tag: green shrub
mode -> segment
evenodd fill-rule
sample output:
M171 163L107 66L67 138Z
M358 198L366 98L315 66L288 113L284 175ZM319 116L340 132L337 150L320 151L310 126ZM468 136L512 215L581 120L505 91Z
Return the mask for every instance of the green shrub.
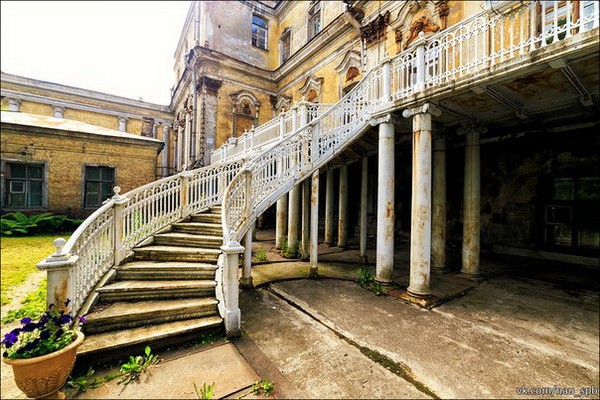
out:
M369 269L365 268L359 268L357 271L357 282L362 286L366 286L374 282L375 278L373 274Z
M2 324L10 323L16 320L20 320L27 317L33 319L38 319L46 310L46 294L47 280L44 279L37 290L28 294L22 302L23 306L18 310L9 310L6 315L2 320Z
M255 256L255 258L259 261L266 261L267 259L266 251L264 248L260 248L256 251Z
M20 212L4 214L0 219L0 235L4 236L8 236L12 235L19 236L48 233L71 232L77 228L83 221L79 219L72 219L64 215L55 215L49 212L28 216Z

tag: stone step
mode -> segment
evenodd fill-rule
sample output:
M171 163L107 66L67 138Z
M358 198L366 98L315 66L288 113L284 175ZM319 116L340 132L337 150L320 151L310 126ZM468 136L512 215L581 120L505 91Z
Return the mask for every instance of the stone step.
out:
M213 264L188 262L166 262L144 261L135 261L116 267L117 279L124 280L177 280L184 279L188 280L197 279L205 279L214 280L216 270L217 266Z
M84 357L99 353L108 352L114 352L118 351L120 359L129 355L126 349L141 346L150 345L159 341L163 342L175 341L178 336L183 336L193 334L197 337L202 331L209 330L219 327L222 323L222 319L218 316L205 317L145 326L117 331L88 335L78 350L78 356Z
M172 224L173 232L178 232L195 234L202 235L218 235L222 236L223 232L222 224L192 222L181 222Z
M142 261L178 261L201 262L205 262L216 263L221 250L217 249L199 248L172 246L166 246L152 245L133 249L135 260Z
M168 233L159 234L154 236L154 245L178 246L189 247L200 247L214 249L218 249L222 246L223 242L222 236L218 235L199 235L182 232L170 232Z
M217 300L212 297L200 298L180 299L153 301L121 302L98 304L91 313L86 315L87 322L83 325L86 335L103 332L134 328L140 326L147 325L151 320L153 324L217 315Z
M221 224L221 214L219 213L203 213L190 216L189 222L213 223L216 224Z
M102 287L96 290L99 295L99 302L111 301L159 300L196 297L209 297L214 296L216 283L215 281L205 280L177 280L169 281L125 280L115 282Z

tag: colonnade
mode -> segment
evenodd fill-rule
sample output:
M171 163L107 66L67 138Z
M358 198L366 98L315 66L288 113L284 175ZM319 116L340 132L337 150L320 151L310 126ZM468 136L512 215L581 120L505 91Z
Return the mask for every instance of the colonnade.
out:
M412 119L412 186L410 252L410 276L407 291L411 297L426 298L431 295L430 282L431 272L443 273L448 271L446 255L446 139L442 133L432 134L432 118L440 115L440 110L428 102L421 106L405 110L402 116ZM390 116L378 119L377 212L376 281L383 285L389 285L393 283L394 254L395 202L395 130ZM318 247L319 171L315 171L311 176L277 201L276 222L276 247L280 248L286 236L290 247L298 247L302 259L310 261L310 273L315 276L318 271ZM480 235L480 129L472 124L466 124L458 132L465 137L464 200L463 214L462 275L471 278L479 277ZM348 242L348 166L344 165L339 168L337 246L346 249ZM368 157L364 156L361 161L361 169L359 211L359 245L361 261L367 262ZM332 246L334 242L334 169L330 166L325 173L325 199L324 244ZM251 285L250 266L252 230L246 236L242 285Z

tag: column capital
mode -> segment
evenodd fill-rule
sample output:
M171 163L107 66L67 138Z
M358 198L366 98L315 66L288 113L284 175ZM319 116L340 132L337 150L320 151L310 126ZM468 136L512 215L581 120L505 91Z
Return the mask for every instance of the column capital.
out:
M52 108L53 106L54 117L57 118L64 118L64 113L66 109L66 107L58 105L53 105Z
M437 107L431 103L426 102L422 105L404 110L402 113L403 117L409 118L417 114L421 114L428 113L434 116L439 117L441 114L441 110Z
M391 114L387 114L382 116L372 118L369 120L369 124L372 126L376 126L382 123L387 123L392 122L392 118Z
M457 130L457 134L459 135L463 135L469 133L473 133L484 134L488 131L486 127L472 120L468 120L461 123L461 125Z

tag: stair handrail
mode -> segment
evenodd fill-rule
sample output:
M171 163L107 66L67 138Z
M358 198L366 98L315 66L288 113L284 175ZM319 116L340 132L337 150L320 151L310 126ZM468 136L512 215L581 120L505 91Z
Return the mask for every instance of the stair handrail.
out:
M147 238L176 221L220 203L225 189L243 165L243 160L234 160L227 162L214 164L204 167L179 173L144 185L121 195L119 187L115 187L115 195L95 211L77 228L67 241L59 238L54 241L57 251L37 264L39 268L48 271L47 303L53 303L70 301L68 308L71 313L79 313L87 298L95 286L110 269L123 261L135 246Z
M222 162L226 160L232 160L238 157L243 157L247 158L254 153L264 150L290 134L295 130L294 127L299 127L300 121L300 107L295 103L289 110L283 110L281 114L258 126L254 127L235 138L230 138L217 149L211 151L211 163ZM308 103L307 110L309 114L308 120L314 119L328 109L333 104L329 103ZM280 120L283 119L283 127Z

